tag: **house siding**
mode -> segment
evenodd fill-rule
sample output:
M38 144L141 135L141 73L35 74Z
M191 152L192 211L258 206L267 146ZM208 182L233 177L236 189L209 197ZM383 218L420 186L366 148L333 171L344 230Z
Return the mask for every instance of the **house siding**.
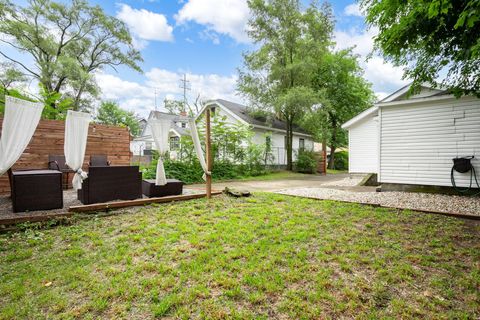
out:
M437 101L419 102L406 105L392 106L386 106L381 109L380 174L380 182L385 183L413 184L422 185L451 186L450 174L453 162L452 158L474 155L473 165L480 175L480 147L480 100L472 97L465 97L460 99L452 99ZM470 182L470 173L464 174L455 173L456 181L458 186L468 186Z
M378 122L376 117L373 115L350 127L349 130L349 172L354 173L378 173Z

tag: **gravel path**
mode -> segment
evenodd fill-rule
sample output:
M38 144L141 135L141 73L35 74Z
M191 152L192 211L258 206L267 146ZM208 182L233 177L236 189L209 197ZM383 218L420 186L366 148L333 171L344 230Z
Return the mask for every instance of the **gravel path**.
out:
M294 189L286 189L277 192L288 195L302 196L321 199L345 201L373 204L404 209L408 209L434 211L457 214L463 214L480 215L480 197L470 197L450 195L420 193L398 192L356 192L325 188L298 188Z
M347 177L340 180L338 180L330 181L322 183L322 186L331 186L346 187L350 187L357 186L362 180L365 176L363 175L351 175Z

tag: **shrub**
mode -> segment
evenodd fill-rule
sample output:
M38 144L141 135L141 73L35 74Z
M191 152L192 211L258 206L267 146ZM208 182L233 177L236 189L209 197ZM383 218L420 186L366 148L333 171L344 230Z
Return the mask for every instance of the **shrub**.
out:
M347 151L343 151L335 153L334 162L334 169L339 170L348 170L348 156L349 156Z
M317 165L317 161L315 157L315 155L313 151L306 151L304 150L299 152L296 163L295 164L296 171L304 173L315 173Z

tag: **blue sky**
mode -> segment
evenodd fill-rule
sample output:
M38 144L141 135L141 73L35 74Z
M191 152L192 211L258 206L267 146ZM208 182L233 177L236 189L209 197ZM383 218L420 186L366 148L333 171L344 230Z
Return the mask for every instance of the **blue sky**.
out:
M179 80L184 72L191 83L192 89L189 93L189 98L194 99L198 94L204 99L222 98L242 102L241 98L235 92L237 69L242 63L242 52L252 48L244 31L249 12L245 0L126 0L118 2L112 1L89 0L93 4L98 4L108 13L124 21L128 26L134 38L136 47L141 50L144 61L141 65L143 74L124 68L118 69L118 73L112 70L105 70L96 76L105 98L118 101L121 106L145 116L154 108L155 90L157 91L157 104L161 108L164 98L181 98L182 91L179 87ZM355 52L361 56L361 63L365 71L365 76L373 85L374 90L380 98L407 83L401 79L402 71L386 63L376 55L367 62L364 57L371 51L376 30L366 30L359 7L352 1L332 1L336 20L335 35L338 49L357 45Z

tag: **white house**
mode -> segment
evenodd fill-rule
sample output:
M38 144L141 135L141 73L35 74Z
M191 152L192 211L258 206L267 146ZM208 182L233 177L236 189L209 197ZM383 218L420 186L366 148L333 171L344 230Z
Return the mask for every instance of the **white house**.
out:
M480 173L480 138L480 99L472 96L465 96L458 99L443 90L423 86L418 94L408 95L410 84L397 91L347 122L342 127L349 130L350 172L372 172L378 174L378 181L383 184L446 186L452 186L450 175L453 163L452 159L458 157L475 156L472 163L476 170ZM470 173L463 174L455 173L457 186L470 186Z
M206 102L200 113L202 113L207 106L218 116L225 117L227 123L248 125L254 133L253 142L260 144L270 143L272 157L271 162L272 165L286 165L287 162L285 145L286 141L286 123L277 119L263 119L258 117L254 117L249 114L246 106L225 100L219 99ZM168 117L172 118L171 141L171 147L174 147L173 139L178 139L183 135L189 134L188 129L188 118L184 116L178 116L166 113L156 111L152 111L149 117L163 118ZM299 149L313 150L314 146L313 137L300 127L294 126L293 139L293 157L295 161ZM131 150L134 155L146 155L155 147L148 126L140 136L131 142Z
M276 118L267 119L253 116L249 113L246 106L236 103L221 99L208 101L200 112L201 114L207 106L217 115L225 117L227 122L244 124L249 126L254 133L253 142L260 144L269 143L272 156L271 165L287 165L286 148L286 123ZM298 126L294 126L293 131L293 159L295 162L299 149L309 150L313 150L314 146L314 140L310 134Z
M170 153L172 157L177 156L175 152L179 149L180 143L180 138L185 135L189 135L188 128L188 122L189 118L185 115L178 115L157 111L151 111L145 125L142 126L142 130L140 136L132 140L130 144L130 149L133 154L137 156L151 155L151 151L155 149L155 144L152 136L150 127L146 123L151 119L171 119L171 127L169 135L170 143Z

